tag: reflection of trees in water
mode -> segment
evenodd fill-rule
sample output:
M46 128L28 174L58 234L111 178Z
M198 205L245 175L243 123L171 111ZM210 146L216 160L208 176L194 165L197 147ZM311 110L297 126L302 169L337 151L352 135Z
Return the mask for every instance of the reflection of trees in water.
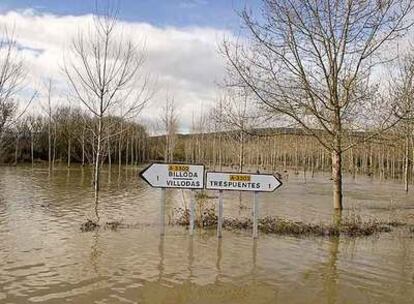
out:
M162 236L160 236L159 244L158 248L159 254L159 263L158 268L159 274L158 281L161 281L164 274L164 237Z
M99 258L102 254L102 251L99 250L99 231L97 230L93 232L93 236L91 249L90 258L91 264L93 268L95 273L98 274L98 268Z
M240 190L239 193L238 197L239 203L239 211L238 209L239 213L239 217L241 214L241 210L244 208L242 198L242 193Z
M252 274L254 275L256 274L257 262L257 248L258 242L257 238L255 238L253 239L252 250Z
M216 276L215 281L216 283L220 281L221 274L221 270L222 252L222 242L223 242L222 238L218 238L217 241L217 251L216 268Z
M193 274L194 253L194 244L193 237L189 237L188 240L188 262L189 278L190 280L194 277Z
M328 249L328 258L325 269L323 269L324 273L324 288L326 296L327 302L329 304L338 302L337 301L338 294L337 289L338 281L339 277L337 269L337 264L339 249L339 238L336 237L329 240Z
M111 175L112 171L111 167L109 167L108 172L107 181L107 185L110 186L111 186L112 180L112 173Z
M81 174L79 181L80 179L80 185L81 187L84 186L85 180L85 170L83 166L82 165L80 172L80 176Z
M396 255L397 261L395 261L395 264L400 266L399 272L401 275L401 281L405 283L398 284L398 293L402 295L404 294L408 294L412 291L414 282L414 254L413 256L414 248L414 243L412 238L400 237L399 236L399 240L398 244L400 245L400 254Z
M337 226L341 224L342 223L343 215L342 210L340 209L338 209L333 211L332 220L333 220L333 224Z
M71 173L71 169L69 168L67 168L66 173L66 184L69 185L71 184L71 179L70 181Z

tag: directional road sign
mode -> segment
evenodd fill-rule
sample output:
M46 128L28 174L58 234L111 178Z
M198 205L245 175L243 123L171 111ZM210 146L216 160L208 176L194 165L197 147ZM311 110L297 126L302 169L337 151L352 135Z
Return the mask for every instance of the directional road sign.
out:
M275 190L282 185L282 182L272 175L268 174L258 174L236 173L214 172L207 172L206 183L206 189L217 190L232 190L243 191L266 192L271 192Z
M153 187L160 188L170 188L193 189L200 189L204 188L204 165L176 164L153 163L141 172L140 171L140 176Z

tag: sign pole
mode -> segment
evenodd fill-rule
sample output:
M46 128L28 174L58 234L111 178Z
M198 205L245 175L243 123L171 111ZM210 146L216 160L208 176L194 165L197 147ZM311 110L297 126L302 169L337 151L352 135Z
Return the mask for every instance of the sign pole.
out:
M160 223L160 234L162 237L165 233L165 212L166 188L185 189L203 189L205 184L204 179L205 176L204 171L204 165L199 165L176 163L152 163L138 174L138 175L152 187L161 188L160 203L160 215L159 219ZM192 211L192 218L190 221L190 234L192 235L194 227L194 196L192 192L191 205Z
M190 215L189 232L190 236L194 235L193 234L194 229L195 211L195 193L193 189L190 194Z
M256 190L254 193L253 210L253 238L256 239L258 238L258 193Z
M164 236L165 232L165 205L166 189L164 188L161 189L160 209L160 236Z
M223 216L223 190L219 190L219 197L218 214L218 219L217 232L217 236L218 238L222 238L222 234Z

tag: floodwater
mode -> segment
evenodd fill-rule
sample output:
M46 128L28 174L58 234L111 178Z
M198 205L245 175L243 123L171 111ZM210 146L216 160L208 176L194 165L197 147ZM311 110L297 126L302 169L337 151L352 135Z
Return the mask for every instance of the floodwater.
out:
M224 231L223 238L218 241L214 231L196 231L192 238L185 228L167 226L164 238L159 237L159 207L160 191L137 179L137 170L123 168L120 172L104 170L101 202L99 208L102 221L120 220L133 226L127 229L80 232L80 224L92 215L91 173L78 167L70 169L58 169L50 174L45 168L17 167L0 167L0 303L252 303L414 303L414 234L405 228L395 228L393 232L365 238L299 238L287 236L261 235L258 240L253 240L249 231L241 232ZM331 198L329 177L321 175L314 178L291 175L281 188L272 194L260 194L260 216L271 215L311 222L331 221ZM381 182L358 176L356 181L346 179L346 213L356 213L365 218L390 218L412 222L414 215L414 195L404 193L399 182ZM236 192L226 192L224 214L234 216L250 216L252 195L244 194L241 205ZM166 214L170 214L173 208L188 203L189 193L173 190L167 192Z

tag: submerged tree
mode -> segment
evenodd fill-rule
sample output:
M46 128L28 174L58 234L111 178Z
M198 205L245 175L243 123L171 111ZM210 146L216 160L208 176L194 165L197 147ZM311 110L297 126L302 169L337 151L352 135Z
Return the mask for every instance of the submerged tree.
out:
M383 51L389 42L404 34L412 24L408 18L413 10L413 0L353 0L341 1L319 0L263 0L262 17L255 19L247 9L242 12L241 16L247 30L249 41L245 44L239 42L225 41L222 50L229 63L230 85L248 88L255 96L262 109L268 113L283 114L287 119L296 123L315 138L331 154L332 162L333 196L333 205L335 209L342 209L342 161L344 152L382 131L394 125L396 121L391 108L383 111L388 106L382 98L378 98L378 88L370 77L377 66L390 59ZM351 133L368 129L372 130L368 137L357 140L349 140Z
M99 222L98 205L100 182L100 170L104 149L104 141L109 139L105 134L110 122L108 116L117 114L124 119L136 117L151 97L148 88L148 77L141 72L145 59L143 49L124 37L117 25L117 11L110 8L103 14L94 15L93 25L87 30L81 30L75 39L73 39L69 55L65 60L64 70L73 92L73 100L77 100L93 115L95 124L91 129L93 136L94 182L95 204L95 215Z

